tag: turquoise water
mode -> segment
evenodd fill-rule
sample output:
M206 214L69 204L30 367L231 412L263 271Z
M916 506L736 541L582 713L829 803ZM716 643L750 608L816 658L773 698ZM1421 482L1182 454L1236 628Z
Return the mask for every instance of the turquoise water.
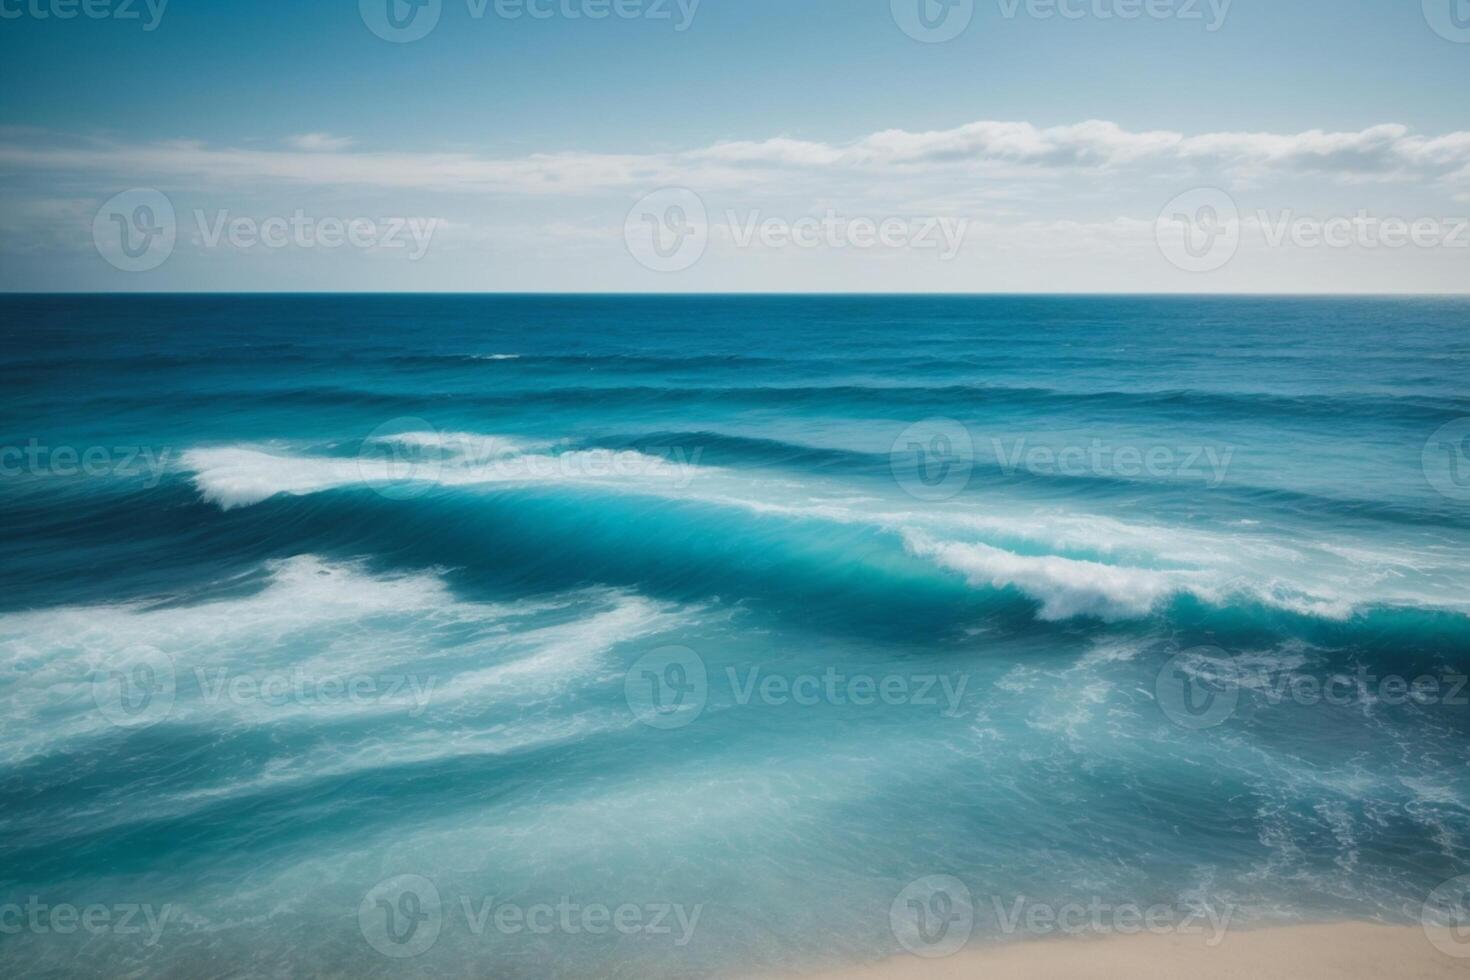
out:
M968 890L971 944L1021 937L997 911L1024 900L1228 909L1236 925L1352 918L1412 923L1435 885L1470 870L1470 691L1456 688L1470 668L1470 303L1443 299L339 297L0 298L7 352L0 366L0 705L0 957L30 975L733 976L903 954L902 895L913 882L946 875ZM26 904L105 909L109 927L62 929Z

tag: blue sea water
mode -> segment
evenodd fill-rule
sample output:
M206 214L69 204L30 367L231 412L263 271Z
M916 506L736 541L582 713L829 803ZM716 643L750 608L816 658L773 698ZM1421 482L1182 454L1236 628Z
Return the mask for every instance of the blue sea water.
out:
M1470 480L1470 302L1450 299L879 297L24 296L1 298L0 429L0 959L11 976L339 976L656 977L772 975L906 953L904 889L941 875L967 890L971 945L1021 938L1000 913L1019 901L1229 909L1236 925L1352 919L1415 923L1431 890L1470 867ZM100 910L89 929L35 909Z

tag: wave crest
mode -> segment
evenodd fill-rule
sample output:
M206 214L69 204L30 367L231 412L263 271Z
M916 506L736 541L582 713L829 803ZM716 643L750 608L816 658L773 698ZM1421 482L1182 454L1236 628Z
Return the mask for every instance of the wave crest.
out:
M354 486L402 489L416 484L461 487L484 485L595 484L649 491L686 488L702 469L676 450L660 457L636 450L588 449L553 451L557 443L531 443L498 436L457 433L412 432L366 440L357 458L308 454L255 445L197 448L184 453L180 462L205 500L226 510L256 504L280 494L299 496Z

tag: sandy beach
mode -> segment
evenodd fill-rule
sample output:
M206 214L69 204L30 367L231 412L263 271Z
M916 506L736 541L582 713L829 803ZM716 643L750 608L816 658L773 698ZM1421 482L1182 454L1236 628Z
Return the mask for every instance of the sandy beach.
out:
M945 959L899 958L871 965L800 975L805 980L1076 980L1126 977L1130 980L1173 980L1179 977L1201 980L1423 980L1470 977L1470 956L1455 959L1433 946L1422 928L1355 923L1344 923L1232 932L1216 947L1207 946L1203 937L1138 935L1090 939L1064 939L1014 943L964 952Z

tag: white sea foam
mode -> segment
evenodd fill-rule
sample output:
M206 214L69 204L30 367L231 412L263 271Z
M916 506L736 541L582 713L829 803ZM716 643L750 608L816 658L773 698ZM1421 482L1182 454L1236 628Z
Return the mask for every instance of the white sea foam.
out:
M500 703L513 712L616 667L598 659L618 645L669 629L686 621L679 608L620 591L597 590L508 604L469 602L456 597L437 574L373 575L358 566L303 556L267 565L268 580L254 592L187 605L116 604L31 611L0 616L0 704L9 722L0 745L0 759L15 761L67 741L115 733L117 719L98 703L97 678L123 663L141 662L169 680L165 719L222 727L325 723L357 715L420 715L472 702L480 714ZM246 680L243 697L229 684Z
M1157 524L1131 523L1099 515L1054 511L1011 512L903 511L861 506L868 501L836 502L810 498L797 502L769 502L726 494L704 497L711 502L769 515L877 526L901 535L910 553L963 573L975 586L1014 587L1044 601L1043 619L1060 619L1089 614L1112 620L1146 616L1171 595L1187 593L1214 605L1236 596L1302 615L1333 619L1348 619L1359 606L1375 600L1404 599L1402 593L1374 592L1379 573L1354 566L1331 568L1332 555L1317 555L1263 535L1224 534ZM1061 553L1029 557L1009 549L1017 541ZM1461 602L1436 595L1434 605L1455 609ZM1297 579L1280 577L1288 568Z
M1463 596L1463 555L1451 548L1439 555L1425 547L1400 549L1295 538L1277 531L1127 521L1106 515L1030 506L1018 501L990 500L985 508L898 509L882 498L854 496L849 485L774 473L701 467L677 452L668 458L600 450L555 451L557 444L470 433L408 432L375 440L393 452L365 452L361 459L324 456L276 445L248 445L197 449L184 454L183 463L204 498L226 509L254 504L278 494L301 495L350 486L398 487L407 482L456 487L572 484L701 501L758 515L871 526L901 535L911 553L963 574L975 585L1013 586L1042 601L1046 620L1086 615L1112 620L1147 616L1173 595L1188 594L1213 605L1240 599L1305 616L1342 620L1373 604L1465 610L1470 604Z
M124 810L113 807L94 813L93 830L171 819L226 801L240 801L294 787L306 787L392 768L429 765L467 758L512 756L638 725L632 715L617 716L610 712L585 712L576 715L479 728L396 730L388 737L373 736L343 743L339 738L327 747L316 747L299 756L277 756L247 778L231 774L216 782L177 791L155 791L143 802Z
M510 650L528 650L523 656L482 670L462 674L454 679L452 694L460 696L532 678L542 689L559 677L584 668L593 660L621 643L667 630L679 624L683 619L670 606L635 596L618 595L612 606L577 621L535 629L517 635L509 645Z
M165 644L188 648L230 643L245 637L279 636L309 627L331 626L378 614L428 615L448 608L461 610L469 618L491 621L513 613L513 606L458 602L439 576L426 573L374 576L355 563L330 563L316 556L304 555L267 564L264 587L250 595L189 605L151 605L136 603L65 607L0 615L0 664L16 668L28 664L19 644L57 649L113 648L131 642Z
M1305 616L1335 620L1350 619L1361 607L1377 603L1457 609L1465 604L1422 581L1413 595L1402 578L1405 562L1388 586L1380 566L1367 567L1309 543L1287 544L1257 536L1223 534L1157 525L1142 525L1086 515L1059 514L1025 520L968 515L932 522L932 527L1039 544L1047 548L1105 556L1108 560L1063 555L1023 556L991 542L955 541L913 526L897 528L912 553L964 574L973 585L1013 586L1043 602L1042 618L1063 619L1082 614L1112 620L1146 616L1171 596L1187 594L1214 606L1241 600ZM1380 562L1393 556L1378 552Z
M417 450L417 455L365 451L357 458L308 454L254 445L197 448L184 453L180 462L205 500L227 510L259 503L277 495L301 496L345 487L364 486L400 488L414 484L466 487L504 485L588 484L652 493L682 492L699 476L711 473L677 452L658 457L633 450L590 449L556 453L538 452L555 444L523 442L494 436L459 433L407 433L373 441L392 444L396 450Z
M475 459L492 459L549 447L555 443L543 441L528 441L500 435L460 432L420 431L409 431L401 433L375 436L368 441L376 444L395 445L412 448L438 449Z
M1110 565L1055 556L1023 556L985 544L936 540L922 531L909 530L903 537L910 552L963 574L972 585L1000 588L1013 586L1043 603L1039 615L1044 620L1061 620L1083 615L1112 620L1146 617L1166 598L1186 588L1208 594L1198 572L1166 571Z

